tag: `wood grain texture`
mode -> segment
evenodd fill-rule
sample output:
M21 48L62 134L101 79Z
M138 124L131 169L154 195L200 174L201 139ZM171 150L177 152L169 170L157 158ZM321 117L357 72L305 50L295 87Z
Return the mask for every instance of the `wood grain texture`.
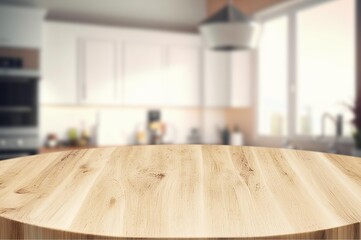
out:
M41 154L52 153L58 152L69 151L79 150L91 148L97 148L97 146L88 146L84 147L76 146L60 146L58 147L44 147L39 149L39 153ZM112 146L106 146L109 147L114 147Z
M97 238L116 239L139 238L191 238L280 239L330 239L335 238L360 239L361 203L361 158L313 152L279 149L251 147L192 145L164 145L162 146L135 146L89 149L39 155L9 160L0 162L0 238L21 239L37 238L56 239L92 239Z

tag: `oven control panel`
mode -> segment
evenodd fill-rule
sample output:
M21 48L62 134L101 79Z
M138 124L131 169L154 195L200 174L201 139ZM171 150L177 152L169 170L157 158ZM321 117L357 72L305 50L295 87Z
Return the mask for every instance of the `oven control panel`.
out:
M36 137L0 137L0 150L6 150L25 149L37 149L39 144L38 143L38 138Z

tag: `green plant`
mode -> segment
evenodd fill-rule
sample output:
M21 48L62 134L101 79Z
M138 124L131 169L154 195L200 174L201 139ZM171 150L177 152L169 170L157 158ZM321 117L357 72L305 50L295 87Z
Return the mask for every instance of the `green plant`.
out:
M360 130L357 130L353 135L354 140L355 144L355 146L357 149L361 149L361 135Z
M350 108L354 114L354 118L352 122L355 127L355 132L353 135L354 140L355 142L355 146L357 149L361 149L361 96L358 96L356 100L354 106L350 106Z
M78 145L78 132L76 128L71 128L70 130L69 128L68 135L68 142L70 146L74 146Z

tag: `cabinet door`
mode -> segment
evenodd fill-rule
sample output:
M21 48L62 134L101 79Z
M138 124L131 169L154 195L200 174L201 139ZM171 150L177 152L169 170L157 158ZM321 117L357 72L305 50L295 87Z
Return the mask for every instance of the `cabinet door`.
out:
M73 32L69 26L65 24L46 22L43 26L44 31L43 38L43 47L41 53L42 80L40 82L41 91L40 92L40 101L44 104L77 104L77 66L78 68L77 59L78 60L76 39Z
M163 104L164 98L164 48L158 45L137 43L126 43L124 46L124 59L123 57L124 65L124 98L125 104L132 105L150 106Z
M167 99L166 103L173 106L201 106L201 91L200 87L201 81L200 82L201 74L200 75L201 64L200 49L195 47L169 47L167 54L167 58L168 62L167 67L167 89L166 91L167 95Z
M116 42L111 40L100 40L84 39L79 41L82 59L80 63L81 75L80 77L81 81L81 102L93 104L116 103L116 97L117 88L116 83Z
M249 107L251 104L251 84L253 61L253 51L241 51L232 53L231 66L231 107Z
M231 55L227 52L218 52L209 50L205 50L204 53L204 107L229 107L231 98L230 95L231 62Z

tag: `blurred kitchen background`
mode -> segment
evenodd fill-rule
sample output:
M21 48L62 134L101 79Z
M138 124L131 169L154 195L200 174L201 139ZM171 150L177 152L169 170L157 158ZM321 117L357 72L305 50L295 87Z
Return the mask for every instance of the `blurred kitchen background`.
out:
M80 148L137 144L223 144L280 147L359 155L361 146L358 130L361 126L361 102L357 100L357 79L361 80L361 74L358 70L361 40L361 8L356 0L151 0L0 0L0 159L23 155ZM216 51L207 47L199 31L200 23L230 4L251 17L261 25L261 35L255 48L242 50L225 49Z

